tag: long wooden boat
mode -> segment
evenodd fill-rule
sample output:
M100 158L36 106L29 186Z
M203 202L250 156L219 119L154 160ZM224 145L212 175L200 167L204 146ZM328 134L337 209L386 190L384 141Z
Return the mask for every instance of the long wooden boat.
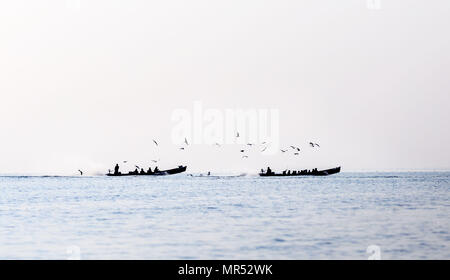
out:
M281 173L276 173L272 172L270 173L261 173L258 175L265 177L279 177L304 176L326 176L339 173L341 171L341 167L337 167L335 168L323 170L316 170L304 172L289 173L285 172Z
M165 170L161 170L156 172L148 173L139 173L133 172L125 173L123 174L119 172L118 174L111 173L105 174L108 176L120 177L121 176L159 176L172 175L182 173L186 171L187 170L187 166L179 166L179 167L171 169Z

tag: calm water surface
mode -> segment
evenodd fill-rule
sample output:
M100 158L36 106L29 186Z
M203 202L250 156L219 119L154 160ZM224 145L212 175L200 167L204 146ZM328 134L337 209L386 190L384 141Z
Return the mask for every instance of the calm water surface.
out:
M171 177L144 177L122 178L94 177L0 177L0 259L64 259L69 258L96 259L360 259L368 259L367 247L371 245L379 246L382 259L450 259L450 173L343 173L334 176L312 178L261 178L254 176L229 178L225 177L201 178L178 175Z

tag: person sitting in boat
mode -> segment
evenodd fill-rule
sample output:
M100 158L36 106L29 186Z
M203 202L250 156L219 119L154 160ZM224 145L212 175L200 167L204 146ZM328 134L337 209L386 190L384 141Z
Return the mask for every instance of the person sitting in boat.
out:
M152 174L152 171L150 166L147 172L147 174Z
M117 163L114 170L114 174L117 175L119 174L119 166Z
M287 175L291 175L291 171L289 170L288 169Z
M157 166L156 166L154 170L154 173L159 172L159 170Z
M284 170L282 174L285 175L286 175L286 170Z
M272 169L271 171L270 167L267 167L267 174L272 174Z
M134 175L138 175L139 173L139 171L137 167L133 173Z
M145 175L146 174L143 168L141 168L140 175Z

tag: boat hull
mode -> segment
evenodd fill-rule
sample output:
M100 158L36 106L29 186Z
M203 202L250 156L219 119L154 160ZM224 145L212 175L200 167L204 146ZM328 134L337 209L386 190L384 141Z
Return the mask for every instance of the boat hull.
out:
M263 177L289 177L308 176L326 176L335 174L340 173L341 169L341 167L336 167L336 168L318 171L314 172L304 173L290 174L276 173L266 174L268 173L260 173L259 175Z

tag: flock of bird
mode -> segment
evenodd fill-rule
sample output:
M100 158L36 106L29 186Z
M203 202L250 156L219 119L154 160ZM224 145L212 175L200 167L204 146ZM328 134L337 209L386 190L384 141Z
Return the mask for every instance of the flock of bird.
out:
M293 151L294 156L299 156L301 151L301 150L299 147L291 145L288 148L282 149L279 150L283 153L287 153L289 150L290 147L292 152ZM319 147L320 147L317 143L313 143L311 142L309 143L312 148ZM266 146L262 148L261 153L265 151L268 147ZM241 149L240 151L241 153L245 153L246 151L245 149ZM250 143L246 144L251 147L255 145L251 143ZM248 158L248 156L246 155L241 156L244 158ZM263 142L262 145L265 145L266 143L267 142Z
M281 152L284 153L291 151L293 152L293 155L298 156L300 155L301 149L300 148L296 146L290 145L290 146L284 149L280 149ZM245 149L243 148L240 149L240 153L243 153L242 158L244 159L249 158L248 154L246 153L250 149L256 146L256 144L252 143L248 143L245 145L249 147ZM183 152L186 148L186 147L190 145L189 142L185 136L184 142L184 146L179 147L179 150L183 150ZM316 143L310 142L309 141L309 146L312 148L320 148L320 145ZM268 148L267 144L269 144L266 142L262 142L263 147L261 151L259 152L264 152ZM152 140L155 145L155 146L159 146L159 142L154 139L152 139ZM216 142L213 146L219 147L223 146L221 144ZM160 161L160 159L152 159L151 162L156 163ZM238 131L235 136L236 138L240 138L240 134ZM79 170L81 176L83 175L83 171ZM139 171L140 167L136 165L135 167L136 167ZM129 161L123 161L123 163L127 163ZM288 149L290 148L291 150Z
M300 155L301 150L299 147L291 145L290 148L294 151L294 155L298 156L299 155ZM186 147L190 145L186 137L185 136L184 143L185 146L180 147L179 149L184 151ZM250 157L245 153L249 150L242 148L241 147L240 152L243 153L242 158L246 158ZM316 143L310 142L309 141L309 145L313 148L320 148L320 145ZM265 145L269 143L267 143L267 142L263 142L260 144L264 146L260 152L264 152L269 147ZM246 146L248 146L248 149L253 148L251 147L257 146L253 143L247 143ZM289 147L285 149L280 149L281 153L285 153L289 151ZM213 146L220 147L223 145L217 142L213 144L215 145ZM240 133L238 132L237 131L235 137L238 138L240 137ZM157 146L159 145L157 141L153 139L154 144ZM153 160L152 161L156 163L157 161Z

